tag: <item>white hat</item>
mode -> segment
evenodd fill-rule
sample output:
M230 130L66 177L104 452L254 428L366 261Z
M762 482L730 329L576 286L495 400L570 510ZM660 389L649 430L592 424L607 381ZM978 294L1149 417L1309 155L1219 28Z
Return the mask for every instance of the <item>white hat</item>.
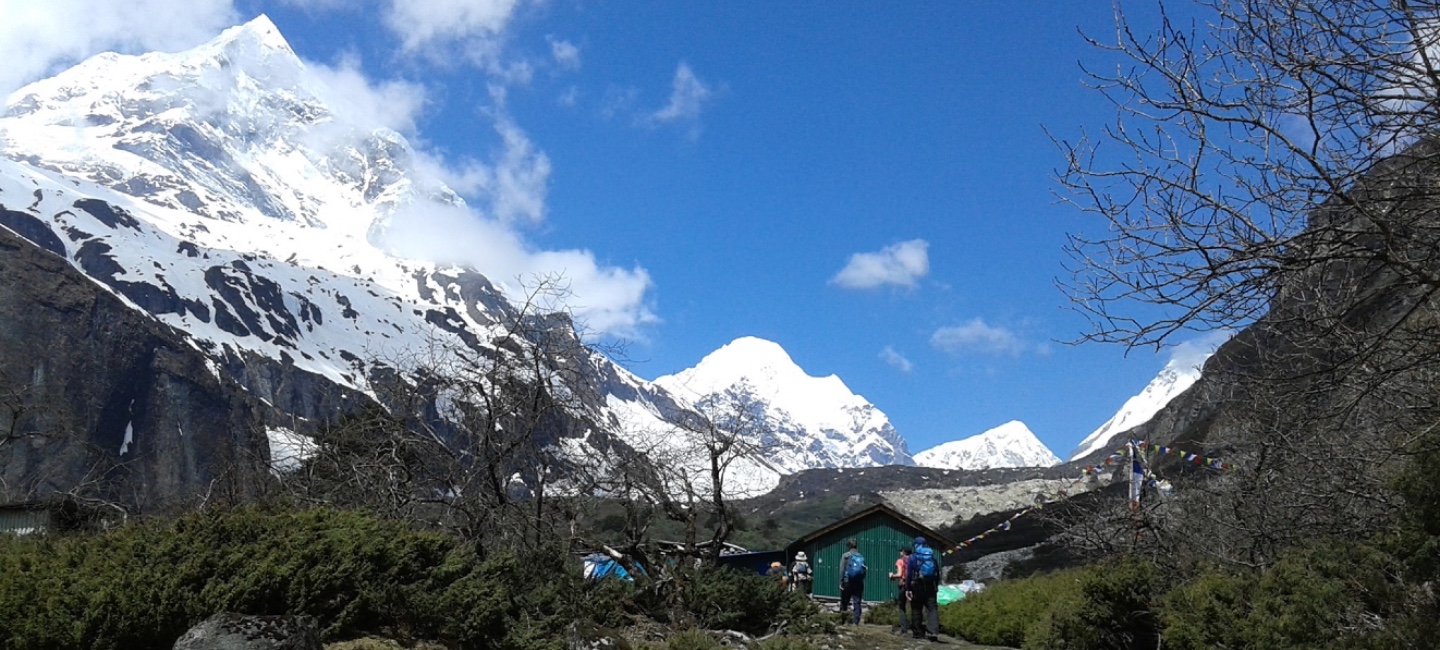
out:
M802 551L803 552L798 552L795 557L796 557L796 560L803 561L807 559L807 558L806 554Z

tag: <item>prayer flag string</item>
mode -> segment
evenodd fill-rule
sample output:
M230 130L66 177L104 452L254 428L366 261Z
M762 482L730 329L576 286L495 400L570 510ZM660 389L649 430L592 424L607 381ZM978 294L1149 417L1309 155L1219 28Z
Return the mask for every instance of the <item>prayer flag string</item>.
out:
M1154 452L1166 456L1175 455L1185 462L1221 471L1234 470L1234 465L1217 459L1183 451L1175 447L1158 445L1142 441L1132 441L1124 448L1118 449L1102 460L1099 465L1093 465L1083 468L1081 476L1052 494L1040 497L1036 504L1016 512L1003 522L944 551L941 555L950 555L970 546L994 533L1011 530L1013 521L1029 513L1043 509L1045 505L1068 497L1068 490L1074 486L1089 479L1092 475L1097 475L1105 468L1119 463L1127 459L1131 444L1139 452ZM1165 492L1169 491L1168 481L1157 481L1151 474L1150 483Z

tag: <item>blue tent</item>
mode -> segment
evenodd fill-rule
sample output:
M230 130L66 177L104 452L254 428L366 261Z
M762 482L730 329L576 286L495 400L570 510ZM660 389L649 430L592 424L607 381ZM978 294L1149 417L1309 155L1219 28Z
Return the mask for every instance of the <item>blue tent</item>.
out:
M584 577L588 580L597 581L609 577L613 577L634 582L627 570L618 562L607 554L597 552L584 557Z

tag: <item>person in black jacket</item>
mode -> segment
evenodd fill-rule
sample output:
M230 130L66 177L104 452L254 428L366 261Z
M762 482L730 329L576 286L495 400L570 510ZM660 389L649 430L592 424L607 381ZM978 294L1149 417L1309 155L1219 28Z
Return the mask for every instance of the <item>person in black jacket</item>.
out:
M927 545L924 537L916 537L906 570L906 592L910 602L910 618L915 638L922 638L922 620L924 628L923 636L932 641L938 640L938 592L940 567L939 559ZM932 565L927 569L922 566L928 561Z
M853 607L853 623L858 625L861 619L862 604L864 589L864 575L863 556L858 553L858 543L856 539L852 538L847 541L847 551L842 555L839 568L841 604L840 609L842 614ZM850 575L855 573L850 567L854 556L859 556L856 560L861 569L857 575Z

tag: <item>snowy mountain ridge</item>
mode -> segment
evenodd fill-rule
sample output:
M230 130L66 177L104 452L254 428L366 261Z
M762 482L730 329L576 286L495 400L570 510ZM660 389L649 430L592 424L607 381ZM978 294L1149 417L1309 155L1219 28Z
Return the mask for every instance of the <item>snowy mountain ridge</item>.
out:
M506 354L497 345L519 315L504 291L474 269L403 256L390 247L389 233L429 214L454 214L465 202L445 185L424 175L419 157L399 133L337 113L272 23L262 16L188 52L134 56L103 54L11 94L0 116L0 224L64 259L132 307L182 332L209 358L215 375L226 374L265 403L304 419L333 416L305 391L311 380L278 375L290 367L373 397L372 372L424 351L465 348L486 354ZM682 467L697 461L665 417L690 405L593 353L580 360L604 394L586 404L585 420L644 450L664 446ZM752 493L773 487L779 474L762 459L744 458L731 466L733 486ZM125 453L144 453L153 433L137 428ZM272 447L303 448L287 430L271 433ZM593 428L556 445L590 444Z
M786 472L822 467L862 467L895 464L913 465L906 444L880 409L851 391L838 376L812 377L799 367L778 343L755 337L741 337L706 356L695 367L656 379L654 383L697 404L707 405L722 412L750 409L765 422L766 436L757 442L774 465Z
M1185 391L1199 379L1204 362L1213 352L1213 347L1209 352L1172 359L1138 394L1128 399L1112 417L1091 433L1070 453L1069 461L1075 461L1112 445L1121 434L1150 420L1173 399Z
M962 469L971 470L1022 467L1047 467L1059 464L1061 460L1043 444L1023 422L1011 421L979 434L959 440L943 443L915 454L914 461L918 466L945 469Z

